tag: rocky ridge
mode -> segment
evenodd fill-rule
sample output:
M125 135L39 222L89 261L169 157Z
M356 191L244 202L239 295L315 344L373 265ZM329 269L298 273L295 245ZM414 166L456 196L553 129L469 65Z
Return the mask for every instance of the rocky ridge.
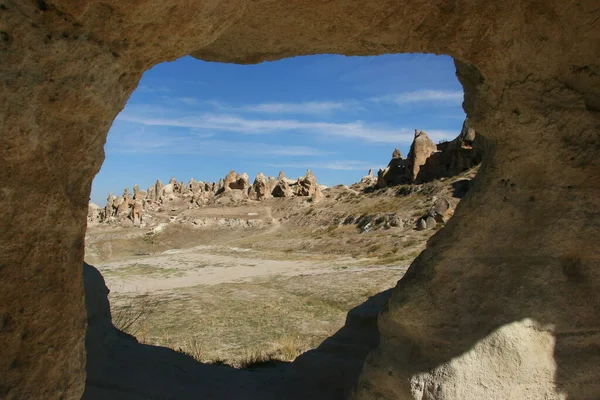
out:
M387 167L378 171L376 182L377 187L381 188L400 184L423 183L438 179L456 175L477 165L482 161L485 144L485 138L477 133L469 124L468 119L465 119L461 132L457 138L448 142L442 142L436 145L429 137L425 131L415 129L415 135L406 159L402 158L401 152L396 148L392 154L392 158ZM375 179L371 170L368 175L360 181L371 185Z
M133 195L126 187L122 195L116 196L110 193L103 208L93 203L88 204L88 224L103 223L133 224L135 226L145 226L145 219L151 217L150 212L168 207L168 203L177 200L184 199L189 202L189 208L198 208L211 203L225 204L238 201L260 201L273 197L306 197L314 204L323 198L321 191L325 186L319 185L312 171L308 170L305 175L294 180L286 177L282 170L276 179L271 176L267 178L263 173L259 172L251 186L248 173L239 174L232 170L225 177L217 182L210 182L196 181L193 177L188 183L178 182L173 176L165 186L159 178L154 185L149 187L146 191L140 190L137 184L133 186Z
M186 184L173 178L165 185L159 180L145 191L139 189L138 185L133 185L133 195L127 187L121 196L109 195L104 209L90 202L88 209L88 224L106 223L130 226L146 227L156 211L174 211L178 208L169 206L184 199L188 204L188 210L215 204L225 206L254 201L263 201L270 198L305 197L313 204L324 199L323 191L326 187L319 185L311 169L305 175L294 180L286 177L282 170L276 178L259 172L251 185L248 173L239 174L232 170L217 182L197 181L193 178ZM437 179L443 180L471 169L481 162L485 138L472 129L466 119L460 133L453 141L435 144L423 130L415 130L415 136L406 160L396 147L388 166L375 176L372 170L358 182L351 186L352 190L365 193L401 185L397 194L401 196L427 191L422 185ZM362 232L393 227L411 227L417 230L433 229L447 222L453 214L457 202L446 195L440 197L433 193L428 210L418 218L400 217L393 213L379 213L360 215L349 215L337 222L344 225L354 224ZM261 221L217 218L194 218L189 221L198 226L251 227L262 225Z

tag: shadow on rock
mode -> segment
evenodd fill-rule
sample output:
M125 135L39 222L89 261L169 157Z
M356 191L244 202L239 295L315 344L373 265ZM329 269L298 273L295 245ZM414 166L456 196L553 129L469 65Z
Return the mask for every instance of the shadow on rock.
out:
M86 336L87 364L86 388L83 399L220 399L346 399L354 388L367 354L378 345L377 315L391 294L389 290L372 297L349 312L344 327L327 339L316 349L303 354L291 363L274 363L262 368L242 370L223 365L203 364L186 355L167 348L140 344L134 337L120 331L112 325L108 295L109 291L100 272L94 267L84 263L83 275L88 317L88 328Z

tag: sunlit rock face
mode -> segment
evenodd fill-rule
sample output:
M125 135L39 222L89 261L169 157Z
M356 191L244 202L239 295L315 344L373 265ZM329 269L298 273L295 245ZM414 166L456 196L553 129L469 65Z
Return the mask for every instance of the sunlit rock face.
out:
M380 345L367 360L355 392L358 398L454 399L459 398L518 398L528 388L528 398L600 398L600 316L599 217L600 47L599 10L597 0L535 2L530 0L461 2L450 0L380 0L371 2L275 1L137 1L3 0L0 5L0 170L3 177L0 195L0 283L0 397L11 399L79 398L85 385L85 314L82 283L83 242L92 179L101 166L107 130L146 70L157 63L189 54L204 60L249 63L307 54L330 53L361 55L407 52L447 53L457 60L457 74L465 89L464 108L474 129L490 140L477 181L456 210L454 218L434 237L397 286L384 312L379 316ZM533 365L528 356L533 348L539 355ZM518 375L510 371L519 364ZM520 336L525 341L511 345Z

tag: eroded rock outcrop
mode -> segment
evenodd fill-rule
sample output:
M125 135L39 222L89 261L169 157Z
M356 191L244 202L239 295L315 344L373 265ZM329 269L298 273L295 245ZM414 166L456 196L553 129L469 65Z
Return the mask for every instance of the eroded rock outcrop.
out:
M457 138L449 142L444 142L436 145L423 130L415 130L415 136L406 159L402 158L400 151L396 148L392 154L392 158L387 167L378 171L376 187L383 188L392 185L430 182L435 179L454 176L472 168L481 163L487 141L483 136L478 134L469 124L467 119L463 124L461 132ZM360 182L369 185L370 177L364 177Z
M377 187L381 188L392 185L415 182L419 173L421 166L425 164L428 158L438 150L435 144L423 130L415 130L414 140L411 145L407 158L403 159L400 151L396 148L393 153L391 160L386 168L378 171L377 182Z
M358 399L547 399L600 397L598 374L600 339L600 274L598 266L600 175L598 144L600 97L598 8L596 0L582 0L566 6L564 1L490 1L470 2L413 0L401 3L385 0L364 4L311 1L300 5L281 1L185 2L175 5L163 1L121 2L26 1L6 0L0 8L0 101L2 105L0 167L4 179L0 199L1 260L0 337L0 391L6 399L81 398L85 380L84 334L86 329L81 270L85 227L91 183L102 162L107 131L146 70L160 62L190 54L203 60L248 63L307 54L373 55L406 52L446 53L456 58L457 74L465 90L464 108L474 128L490 140L477 181L446 226L437 233L398 284L378 319L381 335L377 349L366 360L355 392Z
M362 178L361 179L360 183L365 185L367 186L371 186L377 183L377 177L374 176L373 171L372 169L369 169L368 174Z
M257 200L262 200L271 197L272 188L270 186L269 182L264 174L259 173L256 177L252 186L251 190L250 197Z
M295 186L294 190L295 196L312 196L314 192L318 189L318 185L315 176L309 168L306 173L304 177L298 179Z
M449 142L441 143L437 145L438 151L431 154L421 166L415 178L415 182L420 183L457 175L481 163L487 143L486 139L475 131L469 124L468 119L463 123L462 130L458 137Z
M294 193L290 186L287 182L287 180L283 179L284 180L279 180L275 186L272 192L272 196L275 197L290 197L294 196Z
M272 176L267 179L265 175L260 172L256 177L252 186L249 182L248 173L239 174L232 170L218 183L197 181L191 178L186 185L172 177L166 186L159 180L146 191L141 191L136 183L133 187L133 197L127 187L121 196L109 195L104 209L96 208L90 203L87 220L91 223L108 223L123 226L133 225L140 227L146 227L146 219L152 217L152 212L158 211L171 204L183 201L188 202L190 208L205 206L214 202L221 205L233 203L239 203L249 200L263 200L273 197L309 197L312 203L318 203L322 198L322 187L318 184L314 175L309 169L304 176L294 180L285 177L283 172L278 173L280 180L276 181Z

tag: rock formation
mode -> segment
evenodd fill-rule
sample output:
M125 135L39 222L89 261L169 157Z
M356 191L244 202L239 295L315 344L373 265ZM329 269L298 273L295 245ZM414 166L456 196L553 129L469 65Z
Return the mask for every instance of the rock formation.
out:
M283 179L278 181L274 188L272 192L272 196L275 197L290 197L294 196L294 193L291 188L286 179Z
M271 197L272 190L267 179L265 175L259 172L255 179L251 189L252 193L251 198L258 200L262 200Z
M371 186L376 184L377 182L377 177L374 176L373 171L372 169L369 169L368 174L365 176L361 178L360 183L361 184L368 186Z
M294 191L295 196L312 196L315 191L317 190L318 186L316 179L314 175L310 169L308 169L304 177L298 179L295 186Z
M376 185L379 189L392 185L427 182L437 179L456 175L477 165L482 161L486 140L482 135L477 135L475 130L469 126L468 120L465 120L461 132L457 138L450 142L441 143L437 147L424 131L415 130L415 136L406 159L402 158L400 151L396 148L392 154L392 158L387 167L378 171ZM364 177L360 182L368 184L368 177Z
M437 148L435 144L424 131L415 130L415 136L410 148L407 158L407 163L409 175L412 181L414 181L418 175L421 167L433 153L437 152Z
M88 214L87 221L88 225L92 224L96 224L102 221L102 212L103 211L99 206L94 203L89 203L88 208Z
M597 0L531 2L523 0L470 2L417 0L356 3L259 1L167 2L157 0L96 2L5 0L0 7L0 77L1 131L0 170L4 179L0 197L2 244L0 248L2 291L0 301L0 393L7 399L79 399L84 389L86 320L82 282L83 245L91 182L102 164L107 131L146 70L161 62L188 55L207 61L250 63L308 54L374 55L407 52L446 54L455 57L456 73L465 91L463 106L471 125L490 141L477 180L444 228L437 232L398 283L378 319L380 338L378 348L367 357L353 395L358 399L584 399L600 398L600 328L600 286L598 213L600 205L599 123L600 101L600 36ZM134 392L130 382L126 394Z
M316 188L312 194L311 201L312 203L316 203L320 202L323 198L323 194L321 188L317 184Z
M232 189L232 185L235 185L237 177L237 176L234 170L231 170L225 177L223 180L222 186L224 191L228 191ZM219 186L221 186L221 182L219 182Z
M376 184L379 189L390 185L405 183L413 183L413 178L410 172L411 170L408 160L402 158L399 152L393 151L392 158L388 165L385 169L379 169L376 180Z
M481 163L487 142L483 136L478 134L469 124L468 119L463 123L462 130L458 137L451 141L438 144L438 151L432 154L421 166L415 178L415 182L419 183L456 175L473 167Z
M205 183L191 178L186 185L172 177L167 185L163 185L159 180L146 191L141 191L136 183L133 187L133 197L126 187L122 196L114 196L109 194L105 207L100 209L90 203L87 220L91 223L110 223L124 226L132 224L141 227L145 226L144 214L158 209L169 202L185 200L190 203L190 207L199 207L209 204L212 200L222 204L223 198L219 202L218 197L227 193L229 197L225 202L238 202L246 199L257 200L263 200L273 197L291 197L298 196L309 197L314 204L322 198L321 186L317 182L313 173L309 169L304 177L299 177L296 181L286 178L283 172L279 173L280 180L276 181L272 176L267 179L265 175L260 172L256 177L252 186L250 185L247 173L239 174L232 170L218 183Z

